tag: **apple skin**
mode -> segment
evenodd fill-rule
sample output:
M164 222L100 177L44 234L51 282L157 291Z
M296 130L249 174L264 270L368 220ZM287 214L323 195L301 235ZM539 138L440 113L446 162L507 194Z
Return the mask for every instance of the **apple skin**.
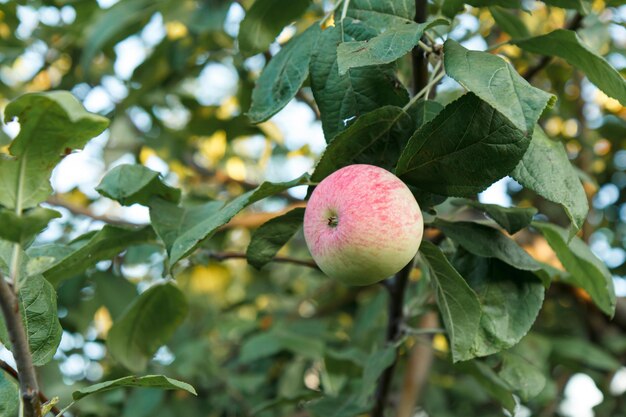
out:
M307 245L315 261L325 274L349 285L370 285L391 276L408 264L418 251L423 235L423 217L418 204L407 186L389 171L376 166L361 164L355 164L340 169L326 178L317 185L308 202L304 217L304 234Z

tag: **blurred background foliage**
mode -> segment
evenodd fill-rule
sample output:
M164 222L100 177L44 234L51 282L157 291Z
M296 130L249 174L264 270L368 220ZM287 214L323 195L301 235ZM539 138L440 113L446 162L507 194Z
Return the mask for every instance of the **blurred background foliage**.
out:
M40 242L67 242L88 230L99 229L105 223L147 223L147 209L137 206L126 208L99 196L93 189L106 170L123 163L141 163L164 174L168 182L186 189L189 199L205 200L239 195L264 180L289 180L312 168L325 143L310 89L306 86L286 108L264 124L251 125L246 115L254 82L266 62L291 37L331 11L336 4L327 0L313 0L296 23L285 28L267 52L244 57L236 40L240 24L252 0L62 0L4 1L0 1L0 109L23 92L68 89L90 110L111 118L111 127L80 153L67 156L52 178L56 196L48 202L65 213L40 238ZM372 384L362 370L375 359L369 354L384 345L387 296L383 287L348 288L305 266L275 262L257 271L238 258L245 253L252 230L279 213L303 205L304 186L260 203L235 219L174 272L191 305L188 317L167 345L161 347L145 372L165 374L191 383L199 392L197 399L186 393L144 390L116 391L84 399L73 412L82 416L164 417L175 416L352 416L361 413L344 393L361 384ZM620 300L615 322L609 322L581 292L553 284L533 331L514 350L542 371L537 380L528 380L529 390L546 381L540 395L518 407L516 416L588 415L626 416L626 334L626 250L626 108L597 89L569 65L557 59L532 79L535 85L558 96L557 103L542 120L547 135L562 140L584 183L592 207L582 236L611 270ZM65 332L56 359L40 370L43 392L66 399L75 387L129 374L107 354L104 341L112 322L140 292L163 276L163 248L144 243L62 284L58 290L59 311ZM502 416L499 387L479 365L451 366L445 336L409 335L402 346L392 401L402 402L402 390L416 361L435 357L420 403L430 416ZM510 38L495 23L494 18L517 17L534 36L563 26L579 12L523 0L525 10L464 7L455 16L451 36L471 49L493 48L522 72L536 64L537 58L511 45L496 46ZM578 34L623 74L626 70L626 8L620 0L579 1L585 14ZM482 201L537 207L557 223L569 224L561 208L524 190L511 179L502 180L480 196ZM405 308L409 327L439 326L432 316L423 271L417 268L412 275ZM558 261L544 240L526 232L515 236L534 257L558 267ZM278 255L302 259L310 257L299 232ZM438 89L437 100L445 104L461 94L460 86L446 77ZM453 1L431 1L430 14L449 13ZM496 355L483 362L505 371L507 355ZM16 131L11 123L0 134L0 146L5 146ZM296 405L317 396L321 386L328 397L300 409ZM409 58L400 67L400 80L410 80Z

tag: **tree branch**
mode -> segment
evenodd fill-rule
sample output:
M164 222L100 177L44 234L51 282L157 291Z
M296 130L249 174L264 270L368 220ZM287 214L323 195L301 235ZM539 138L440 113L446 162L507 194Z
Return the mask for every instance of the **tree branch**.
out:
M397 341L401 335L401 324L403 320L404 295L408 282L409 276L414 264L413 258L405 267L396 274L394 278L386 281L385 286L389 292L389 307L388 326L386 338L388 343ZM390 389L398 359L397 356L393 364L386 369L380 377L375 395L375 402L372 410L371 417L383 417L389 394ZM413 94L416 94L428 85L428 62L422 49L417 46L412 49ZM415 0L416 12L414 20L417 23L422 23L426 21L427 17L427 0Z
M397 341L401 336L401 324L403 320L404 295L408 282L409 276L414 264L413 258L402 270L398 272L392 280L388 280L385 285L389 292L388 325L386 339L388 343ZM392 364L384 371L379 380L376 395L375 404L370 417L383 417L388 396L397 362L397 357Z
M313 269L320 270L319 266L315 262L311 260L306 260L288 257L276 256L270 262L283 263L288 263L308 267ZM206 255L210 258L218 261L222 261L230 259L247 259L246 254L241 252L207 252Z
M0 369L17 381L19 382L19 376L17 371L7 363L0 359ZM39 392L39 399L42 404L49 402L49 399L41 392ZM62 411L55 406L51 406L50 410L53 414L62 416L64 415L59 413Z
M23 405L23 412L24 417L41 417L41 404L39 394L39 389L26 334L19 308L18 298L6 281L3 275L0 273L0 306L2 310L12 346L12 352L16 362L19 379L20 393Z
M522 76L526 81L530 82L534 76L538 74L542 70L549 65L553 58L553 56L544 55L541 59L537 64L529 68ZM565 29L574 31L581 27L584 16L578 12L566 26L565 25Z

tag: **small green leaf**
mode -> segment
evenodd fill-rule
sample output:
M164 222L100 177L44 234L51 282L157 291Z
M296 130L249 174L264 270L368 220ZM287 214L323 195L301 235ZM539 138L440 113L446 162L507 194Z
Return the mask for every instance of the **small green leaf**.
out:
M622 366L618 360L602 349L594 345L583 339L571 337L550 338L552 346L553 353L559 357L568 360L577 362L589 367L609 372L618 370Z
M446 235L461 245L468 251L478 256L490 258L496 258L518 269L529 271L535 271L541 269L540 265L523 249L513 240L492 227L471 222L449 222L438 218L434 223L434 226L440 229Z
M146 20L157 10L158 4L150 0L136 0L132 1L121 1L109 8L104 10L101 9L94 13L91 21L86 24L86 30L84 36L84 47L80 59L80 65L87 74L91 68L92 60L101 50L107 46L122 40L122 38L118 39L119 34L126 33L133 33L131 28L135 27L137 31L141 22Z
M245 17L241 23L238 36L239 49L246 57L267 50L269 46L280 33L285 26L289 24L302 15L309 6L311 2L310 0L292 0L288 2L281 0L256 0L250 9L246 11Z
M290 40L269 62L263 70L256 83L252 95L252 104L247 115L253 123L263 122L271 117L283 108L296 94L309 75L309 66L312 54L322 30L319 25L314 23L307 30Z
M545 289L540 279L531 272L516 269L499 260L475 256L460 248L452 262L458 271L467 281L470 287L475 291L481 304L480 326L468 355L465 359L489 355L510 348L519 342L528 332L535 321L542 306L545 295Z
M546 385L546 378L542 372L530 361L519 355L507 352L503 354L503 363L498 375L508 384L523 401L528 401L541 393Z
M420 128L424 125L429 122L437 116L444 108L442 104L436 101L432 100L419 100L414 104L409 107L406 111L411 117L414 121L416 130Z
M384 349L374 351L368 358L363 371L361 394L361 401L366 402L367 398L374 393L377 381L383 372L395 362L397 353L395 345L391 344L383 348Z
M6 373L0 371L0 417L14 417L18 415L19 395L19 390L16 382L11 379Z
M347 16L365 23L369 26L382 33L390 28L407 22L408 21L412 22L416 13L414 0L396 0L392 1L380 0L352 0L349 5Z
M344 75L349 69L358 67L387 64L395 61L410 52L422 37L424 31L429 28L435 26L450 23L445 19L436 19L436 20L424 23L418 24L414 22L408 21L388 29L381 34L371 39L364 41L357 41L343 42L338 45L337 52L337 58L339 74Z
M187 224L177 219L170 219L174 222L183 223L190 227L182 230L177 234L172 246L170 253L170 261L172 266L195 249L201 241L208 238L214 234L218 228L229 222L234 216L246 207L269 196L274 195L296 186L301 185L309 178L306 174L296 179L288 182L280 183L275 183L265 182L255 189L247 192L232 200L214 213L195 224Z
M39 257L38 265L33 267L55 286L65 279L78 275L101 260L106 260L112 258L132 245L152 241L155 237L154 232L150 226L136 229L128 229L109 225L105 225L101 230L87 233L72 241L69 246L60 248L56 245L51 245L35 248L28 252L36 261Z
M572 285L584 289L590 296L594 302L603 312L612 317L615 313L616 301L615 291L611 273L603 262L594 255L586 244L576 236L568 243L569 235L567 231L553 224L541 222L533 222L532 226L538 229L544 236L569 274L564 280Z
M304 208L296 208L283 215L272 219L260 226L253 234L246 253L248 263L260 270L264 265L271 261L276 254L302 226L304 214Z
M386 105L403 106L408 102L408 94L398 81L391 65L352 69L343 75L339 74L337 58L337 45L341 42L356 40L361 41L367 40L376 35L376 31L350 18L346 18L335 26L323 30L312 56L310 66L311 87L321 114L321 119L326 141L330 142L336 135L347 128L351 122L366 113Z
M515 41L514 44L527 51L539 54L560 57L583 72L589 79L593 83L608 96L617 99L622 105L626 105L626 79L601 56L597 54L585 45L576 32L569 30L559 29L544 35Z
M573 9L579 12L584 15L588 14L591 9L591 4L590 0L541 0L548 5L568 9Z
M311 178L312 182L319 182L337 170L350 164L359 163L371 164L391 169L397 160L402 150L406 145L412 130L412 122L410 118L401 108L392 106L385 106L361 116L347 129L337 135L329 144L317 165Z
M150 198L157 196L167 201L178 202L180 198L181 191L164 183L159 173L152 170L142 165L136 165L124 164L116 167L109 171L95 189L102 195L117 201L124 206L129 206L135 204L148 205Z
M570 163L565 150L561 143L550 140L538 125L533 132L533 138L525 155L511 175L517 181L524 186L534 191L541 196L551 201L562 205L572 222L570 230L570 237L574 235L582 226L587 215L588 209L588 203L585 192L577 173Z
M183 390L197 396L195 389L190 385L184 382L180 381L161 375L148 375L146 376L129 376L114 380L95 384L72 392L72 397L74 401L78 401L88 396L99 393L108 391L119 388L132 387L151 388L155 388L167 390Z
M472 375L476 380L490 396L499 402L504 408L513 413L516 406L516 402L509 384L499 376L486 364L476 360L456 364L456 368L465 373Z
M546 107L550 105L555 101L556 97L532 86L516 72L514 68L502 58L486 52L468 50L455 41L450 39L444 43L444 62L447 75L454 79L467 89L471 91L506 117L520 130L526 135L531 135L537 121Z
M21 283L18 294L21 316L24 321L34 366L42 366L52 360L60 342L63 329L60 324L57 313L57 298L55 290L49 282L39 275L28 276L24 274L20 279ZM11 350L10 340L6 339L8 334L6 330L4 321L0 319L0 341Z
M488 8L496 23L502 30L510 35L514 39L531 37L530 32L522 20L515 13L507 11L500 7L496 6Z
M262 358L266 358L274 355L282 351L287 351L313 359L320 358L323 354L325 347L324 341L312 338L308 335L299 334L290 330L274 326L270 331L259 333L248 338L243 344L241 348L241 354L237 360L242 364L248 364Z
M437 194L451 196L471 196L485 189L495 181L510 173L520 160L526 151L531 138L525 136L502 115L472 93L468 93L445 107L436 117L420 129L411 137L398 162L396 174L408 183L421 189Z
M494 204L486 204L471 200L461 200L453 204L464 204L484 212L485 213L509 233L514 234L529 225L537 211L534 207L504 207Z
M0 239L4 239L8 241L25 245L35 236L47 227L48 223L53 219L61 217L60 213L54 210L40 207L35 207L19 216L12 210L0 208L0 223L2 226L0 229Z
M481 315L481 306L476 293L469 286L462 276L457 272L437 246L427 241L423 241L420 248L421 253L429 268L436 293L437 301L451 344L452 358L454 362L466 360L473 357L471 351L479 326Z
M220 201L210 201L206 203L190 206L184 206L182 207L159 198L156 198L150 201L150 214L152 226L159 237L163 242L170 256L172 248L177 238L196 225L216 214L225 204Z
M5 112L5 122L17 117L20 123L20 131L9 147L11 158L0 157L0 204L9 209L19 208L24 209L33 207L44 201L52 191L49 180L52 170L66 152L82 148L89 140L102 132L108 125L108 120L104 117L87 112L79 101L66 90L41 93L29 93L19 97L7 105Z
M144 370L146 366L159 347L166 343L188 314L188 305L184 295L172 282L155 285L143 293L130 305L126 311L112 326L107 337L107 346L112 356L124 366L129 369L136 372Z

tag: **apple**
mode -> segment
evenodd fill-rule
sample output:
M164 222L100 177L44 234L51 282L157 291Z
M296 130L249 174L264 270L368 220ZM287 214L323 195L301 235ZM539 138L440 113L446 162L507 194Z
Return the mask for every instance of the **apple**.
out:
M327 177L317 185L308 202L304 217L304 237L313 258L324 273L349 285L368 285L382 280L396 273L409 263L418 251L423 235L423 217L418 204L408 187L392 173L379 167L365 164L355 164L340 169Z

